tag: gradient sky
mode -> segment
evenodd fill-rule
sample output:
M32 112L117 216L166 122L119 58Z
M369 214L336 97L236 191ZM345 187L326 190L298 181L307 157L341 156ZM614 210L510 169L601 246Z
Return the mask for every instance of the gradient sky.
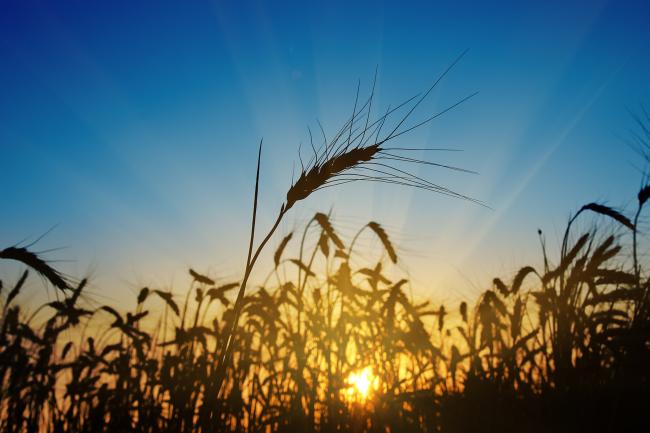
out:
M238 279L244 263L258 141L264 137L259 227L268 227L289 185L299 143L308 140L307 125L317 129L317 118L331 135L351 112L357 80L367 93L378 65L377 106L384 108L428 87L452 60L468 47L469 52L413 117L420 120L476 90L481 93L441 118L396 143L406 147L454 147L464 152L425 155L431 159L478 171L479 175L460 174L429 167L416 168L420 175L488 203L494 210L424 192L377 184L357 184L320 192L291 212L266 254L263 269L282 235L304 223L315 211L331 212L345 235L374 218L385 226L402 253L401 271L411 275L416 292L444 300L472 297L496 275L508 277L521 265L539 262L537 227L544 229L551 244L556 243L570 212L595 199L622 206L633 201L641 177L635 155L624 143L635 123L628 112L649 101L650 1L517 2L367 2L189 2L53 1L1 0L0 9L0 247L35 238L56 224L56 228L36 245L35 249L66 247L46 255L75 276L91 275L97 293L116 301L143 284L180 290L188 265L224 279ZM377 244L369 237L363 243L370 247Z

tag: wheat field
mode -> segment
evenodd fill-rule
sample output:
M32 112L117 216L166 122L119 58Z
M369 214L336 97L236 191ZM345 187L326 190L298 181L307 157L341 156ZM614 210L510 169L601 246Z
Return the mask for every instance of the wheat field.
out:
M343 240L326 214L317 213L302 233L289 234L276 245L274 265L265 284L243 295L239 323L232 337L232 353L221 373L222 349L235 316L235 291L241 285L189 270L193 283L186 291L170 292L143 287L129 309L95 304L84 296L85 280L73 283L27 249L12 246L0 252L0 258L22 262L26 268L17 281L4 281L0 342L1 412L2 431L83 432L117 431L186 432L366 431L371 432L620 430L647 420L641 411L648 396L649 281L645 276L643 260L637 258L636 221L609 207L593 203L583 207L570 222L561 250L555 255L542 248L544 268L523 267L508 278L496 278L475 302L447 305L408 296L406 279L390 280L382 270L387 261L397 262L396 248L381 225L373 221L359 229L377 237L385 252L383 259L365 267L354 267L354 240ZM28 315L21 307L22 286L37 274L58 290L58 298ZM595 228L582 233L572 230L578 218L588 218L590 213L621 227L611 235ZM639 192L639 212L648 198L648 187ZM299 253L294 257L285 254L290 243L297 243ZM101 329L87 327L90 320L102 323Z

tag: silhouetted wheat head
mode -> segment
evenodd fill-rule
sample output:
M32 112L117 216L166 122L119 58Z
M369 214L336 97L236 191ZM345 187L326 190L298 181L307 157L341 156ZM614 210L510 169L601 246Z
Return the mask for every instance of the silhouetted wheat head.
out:
M422 164L471 173L471 171L431 161L421 160L405 156L401 152L428 150L437 151L448 151L454 149L436 148L388 147L392 141L434 120L477 94L475 93L463 98L442 110L412 124L407 124L418 107L462 57L461 54L423 94L414 96L404 101L393 108L389 107L384 114L375 119L371 120L375 92L376 74L369 97L360 106L358 85L352 115L329 141L321 126L322 142L316 149L311 131L309 131L311 147L313 154L306 167L301 164L300 174L287 193L284 209L290 209L295 203L324 188L356 181L367 181L394 184L423 189L473 201L477 201L447 188L428 181L396 166L395 163ZM388 130L382 134L385 125L390 124L391 116L404 112Z
M63 275L49 265L36 254L24 247L12 246L0 251L0 259L12 260L20 262L36 271L45 278L56 288L62 291L69 289L69 284L65 279Z

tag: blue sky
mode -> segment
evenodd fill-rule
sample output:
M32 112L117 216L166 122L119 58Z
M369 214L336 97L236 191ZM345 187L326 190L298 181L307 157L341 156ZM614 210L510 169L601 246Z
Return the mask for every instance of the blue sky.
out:
M649 103L650 49L650 4L641 1L513 2L365 2L167 2L74 1L46 2L3 0L0 4L0 245L9 245L57 227L36 245L41 249L66 247L47 254L69 273L92 276L96 287L111 288L107 298L118 299L141 284L165 286L182 284L188 265L222 278L237 278L244 262L257 144L264 137L260 227L270 224L290 182L299 142L308 143L307 125L317 129L316 118L332 134L351 112L357 81L367 93L378 66L377 107L384 108L426 88L466 48L469 52L413 118L423 118L478 90L480 94L443 117L401 139L398 145L460 148L463 153L425 155L432 159L478 171L479 175L459 174L429 167L416 168L420 175L490 204L492 210L428 193L383 185L361 184L322 191L290 214L266 256L270 256L281 235L301 225L316 211L331 211L346 234L373 218L386 226L405 259L399 270L410 274L419 293L447 300L474 295L496 275L509 276L517 267L539 259L536 230L540 226L555 243L571 211L594 199L622 206L632 201L641 178L637 157L624 142L634 124L628 111Z

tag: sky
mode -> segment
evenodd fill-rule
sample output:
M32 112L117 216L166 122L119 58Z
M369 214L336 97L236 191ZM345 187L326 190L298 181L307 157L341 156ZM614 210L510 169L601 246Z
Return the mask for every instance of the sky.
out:
M33 247L71 276L90 276L95 294L119 303L142 285L183 291L189 266L225 281L241 279L247 246L258 144L263 139L258 228L269 229L299 163L298 147L308 145L308 127L317 132L319 120L331 136L351 114L358 82L362 96L368 94L377 68L376 113L428 88L462 51L469 50L412 116L415 123L477 91L477 96L394 143L404 147L450 147L463 152L423 152L410 155L477 171L476 176L423 165L412 168L417 174L486 203L489 208L427 192L383 184L352 184L320 191L291 211L261 259L259 278L265 274L282 236L303 226L315 211L330 212L337 228L348 237L370 220L381 222L397 246L401 259L391 272L409 276L415 294L445 301L473 298L497 276L508 278L522 265L540 263L537 229L541 227L550 244L556 244L572 211L593 200L623 207L632 203L641 180L641 162L626 143L635 127L632 114L649 101L650 3L642 1L452 2L272 2L256 1L130 2L1 0L0 11L0 247L30 242L47 232ZM368 235L361 241L367 261L380 249L377 241ZM0 267L2 278L15 279L17 271Z

